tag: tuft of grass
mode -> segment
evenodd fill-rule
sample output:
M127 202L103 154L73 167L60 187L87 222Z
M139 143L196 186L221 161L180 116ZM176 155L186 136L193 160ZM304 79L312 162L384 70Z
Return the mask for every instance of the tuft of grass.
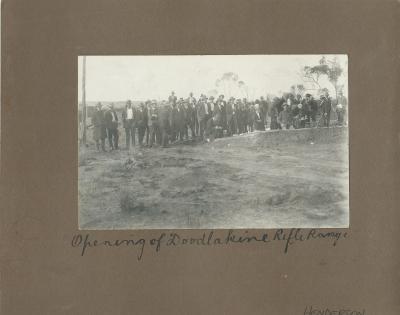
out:
M145 209L144 203L139 201L135 198L133 193L128 191L123 191L121 192L120 201L120 207L123 212L128 213L135 213L144 211Z

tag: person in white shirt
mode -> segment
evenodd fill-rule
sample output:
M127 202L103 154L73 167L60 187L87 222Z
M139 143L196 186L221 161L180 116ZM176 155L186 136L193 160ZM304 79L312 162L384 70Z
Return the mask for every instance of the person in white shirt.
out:
M127 100L126 107L122 115L123 125L126 135L126 148L129 149L130 147L131 142L134 147L135 143L135 111L132 105L132 104L131 100Z

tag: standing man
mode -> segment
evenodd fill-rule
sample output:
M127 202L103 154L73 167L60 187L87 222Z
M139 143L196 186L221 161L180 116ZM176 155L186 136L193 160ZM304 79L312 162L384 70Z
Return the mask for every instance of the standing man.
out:
M132 141L132 145L135 145L135 136L134 115L134 109L133 109L131 100L128 100L126 104L125 110L124 110L122 114L123 126L125 130L126 136L126 148L128 149L130 148L130 144Z
M118 148L118 141L119 137L118 130L118 117L116 112L114 108L114 104L112 102L109 106L109 110L105 113L105 123L107 131L110 150L117 150Z
M172 107L170 115L171 127L171 133L172 131L171 138L172 142L174 142L178 140L179 132L179 124L178 119L179 121L178 115L179 115L178 111L178 107L177 104L171 103L169 103Z
M221 125L223 129L227 130L226 113L226 103L224 99L224 95L222 93L218 98L216 104L218 105L221 112Z
M178 104L178 128L179 138L182 142L184 139L185 135L187 135L186 113L186 109L185 108L183 99L181 99Z
M309 123L311 127L315 126L317 113L318 111L318 106L317 104L310 94L307 93L303 102L305 107L307 111L307 120Z
M234 112L234 99L232 96L225 106L226 124L227 130L227 134L228 136L232 136L234 132L234 122L233 118Z
M347 112L347 104L348 106L347 98L343 95L343 91L340 91L338 96L337 103L337 110L336 108L338 119L338 125L342 126L345 122L346 121L345 116Z
M279 113L278 118L278 122L280 125L282 129L290 129L290 119L289 115L290 115L288 107L289 107L285 102L283 110Z
M173 106L176 105L177 99L176 95L175 97L175 92L173 91L172 90L171 94L168 99L169 103Z
M193 96L193 95L192 91L189 95L187 102L188 102L188 112L190 112L190 117L191 133L192 140L197 135L198 127L198 122L196 116L197 109L195 108L197 107L196 100Z
M186 134L186 138L189 139L189 135L188 131L190 128L191 139L194 139L195 133L195 110L193 105L187 101L184 104L185 110L185 114Z
M147 127L147 110L144 104L142 103L136 113L136 125L138 129L138 137L139 145L142 146L143 144L144 135Z
M105 121L104 112L102 109L102 105L99 101L96 106L95 111L92 117L92 124L94 128L93 134L93 138L96 143L96 147L99 152L100 150L100 141L101 143L101 148L104 153L105 151L105 141L107 134L105 125Z
M213 95L212 97L211 95L208 99L207 106L208 104L208 109L209 117L207 118L211 118L213 115L214 110L215 106L215 103Z
M159 131L158 118L158 110L156 104L157 103L152 103L149 108L149 117L148 121L149 133L149 147L152 147L154 142L160 140L155 137L158 136Z
M330 116L332 104L330 97L328 92L325 92L325 94L321 95L321 104L320 104L322 115L324 127L329 127L330 120Z
M260 111L263 117L263 121L265 125L264 127L264 131L266 127L267 129L267 124L268 112L269 108L268 107L268 103L264 98L262 95L260 98Z
M255 108L254 119L254 129L258 131L262 131L265 130L264 120L264 116L260 108L260 107L259 103L256 103L254 107Z
M247 130L248 132L252 132L254 131L254 127L255 113L254 105L249 102L246 105L246 111L247 123L246 121L247 126Z
M171 108L168 102L163 101L160 108L159 109L158 122L161 135L161 143L162 147L167 147L169 143L170 125L170 116Z
M197 117L199 128L199 135L203 140L204 138L204 133L208 116L209 115L208 110L208 106L206 101L206 97L203 95L201 99L198 104L197 111Z

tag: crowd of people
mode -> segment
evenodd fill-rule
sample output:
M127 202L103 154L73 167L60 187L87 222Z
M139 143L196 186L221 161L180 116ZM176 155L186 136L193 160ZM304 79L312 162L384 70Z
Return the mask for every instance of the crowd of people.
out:
M217 97L202 95L197 99L191 94L186 98L178 98L173 91L168 99L160 102L149 100L133 107L132 101L128 100L120 118L113 104L109 105L108 109L104 110L101 103L98 103L92 117L93 136L98 150L106 151L105 145L107 138L110 150L119 149L119 122L122 121L122 126L125 130L126 148L137 145L151 147L157 145L165 147L173 143L189 140L210 141L216 138L251 132L256 130L293 129L312 127L329 127L331 119L331 112L336 111L337 125L344 125L347 106L347 100L341 92L334 101L326 91L317 99L310 94L304 96L289 94L271 99L262 97L254 101L249 101L245 98L241 99L231 97L226 100L223 94Z

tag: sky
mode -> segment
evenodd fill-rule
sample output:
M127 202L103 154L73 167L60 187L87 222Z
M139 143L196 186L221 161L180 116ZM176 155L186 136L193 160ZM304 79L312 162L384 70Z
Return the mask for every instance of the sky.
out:
M322 55L200 55L158 56L86 56L86 101L123 101L129 99L139 101L150 99L165 100L173 90L178 97L186 98L192 91L196 98L202 93L208 95L212 90L217 90L218 94L226 92L222 87L218 88L215 83L225 72L235 72L239 77L239 81L243 81L248 88L249 99L255 99L268 94L279 95L285 91L289 91L291 86L295 84L305 84L299 74L300 70L305 66L317 65ZM78 56L78 102L82 102L82 56ZM345 94L347 94L347 55L337 55L342 66L346 69L340 83L345 84ZM230 91L232 97L244 97L244 91L237 88ZM323 77L320 82L322 86L327 88L334 94L333 86ZM334 55L324 55L329 61Z

